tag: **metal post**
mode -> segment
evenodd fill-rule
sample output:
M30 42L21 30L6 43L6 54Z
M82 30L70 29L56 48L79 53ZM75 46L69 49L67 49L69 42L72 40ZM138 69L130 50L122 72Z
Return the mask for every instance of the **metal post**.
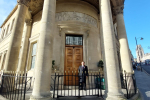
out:
M125 74L125 79L126 87L127 95L127 99L129 99L128 89L126 76L126 71Z
M58 79L57 90L57 97L58 99L58 94L59 82L59 72L58 74Z
M27 73L25 73L25 82L24 95L24 99L22 100L25 100L26 89L27 81Z
M54 85L54 89L53 98L55 98L55 85L56 77L56 73L55 71L55 76Z

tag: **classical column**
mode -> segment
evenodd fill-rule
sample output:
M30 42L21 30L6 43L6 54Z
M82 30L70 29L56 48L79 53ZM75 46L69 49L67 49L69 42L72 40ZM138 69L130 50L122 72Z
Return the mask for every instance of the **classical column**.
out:
M20 48L21 43L22 39L23 28L24 26L25 18L27 10L28 6L27 8L28 2L30 0L18 0L18 6L15 20L13 28L11 35L11 38L9 44L8 53L6 57L6 64L4 68L7 71L16 71L16 70L18 63L18 59Z
M6 60L5 61L6 57L7 50L3 52L2 55L0 66L0 70L3 70L4 68L4 67Z
M116 60L117 53L115 41L113 25L111 9L110 4L110 0L99 0L100 4L99 3L101 15L101 24L103 37L104 45L104 55L105 57L104 62L105 64L104 71L106 83L106 100L120 100L124 99L124 98L121 88L120 75L119 71L119 67Z
M114 10L115 14L116 14L117 26L118 37L120 45L120 53L122 66L123 70L126 70L126 72L133 72L133 70L131 64L131 60L130 53L129 49L127 36L126 33L125 25L123 16L123 12L124 6L118 6L120 7L116 7Z
M53 32L55 28L55 22L56 0L44 0L43 10L42 15L41 24L40 35L39 40L37 57L35 71L35 78L33 90L32 95L30 99L31 100L49 100L51 99L50 88L51 75L52 57L52 52L53 36Z
M4 53L2 53L1 57L0 66L0 70L2 70L2 68L4 57Z
M22 47L22 51L21 52L19 61L17 71L25 71L26 60L27 56L28 44L31 31L31 27L32 19L27 19L25 20L26 24L25 31L24 35L25 33Z

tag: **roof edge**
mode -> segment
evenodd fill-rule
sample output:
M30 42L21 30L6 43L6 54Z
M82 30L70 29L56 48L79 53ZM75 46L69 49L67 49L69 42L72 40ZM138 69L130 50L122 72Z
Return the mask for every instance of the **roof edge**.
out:
M9 19L14 13L17 9L18 8L18 4L16 4L16 6L14 8L7 17L3 23L0 27L1 29L3 26Z

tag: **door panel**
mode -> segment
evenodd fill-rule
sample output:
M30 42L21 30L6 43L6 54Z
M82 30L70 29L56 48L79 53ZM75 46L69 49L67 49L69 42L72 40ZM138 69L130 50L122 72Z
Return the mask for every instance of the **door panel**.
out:
M66 47L66 53L65 57L66 55L65 59L66 57L65 64L65 72L66 70L65 74L67 75L70 75L72 70L73 70L73 48L71 47ZM72 83L72 78L67 76L63 79L65 79L65 84L68 85L68 84L71 85Z
M66 73L64 74L69 75L69 76L64 77L64 84L67 85L78 85L78 77L72 76L73 75L75 75L75 71L76 71L76 75L78 75L78 69L81 64L81 63L83 59L83 55L82 51L83 53L82 47L66 47L65 62L65 69ZM76 79L76 84L75 82ZM73 74L72 73L73 70Z
M78 75L78 71L79 65L80 67L82 60L83 62L83 57L81 56L83 56L82 52L83 52L81 47L79 47L81 48L78 47L74 48L74 71L76 71L77 72L76 75ZM78 85L78 82L79 80L77 76L76 79L75 78L75 76L73 80L76 80L74 83L74 84ZM75 83L75 82L76 82L77 83Z

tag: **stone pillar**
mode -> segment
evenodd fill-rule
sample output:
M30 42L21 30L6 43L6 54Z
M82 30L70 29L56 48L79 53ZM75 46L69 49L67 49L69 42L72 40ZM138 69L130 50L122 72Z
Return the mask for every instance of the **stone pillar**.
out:
M2 70L3 60L4 62L4 57L5 53L2 53L1 57L0 66L0 70Z
M35 80L32 95L30 98L30 100L50 100L51 98L50 89L51 73L52 59L52 55L53 33L55 25L56 1L57 0L44 0L43 10L42 15L41 24L40 35L39 40L37 57L35 71Z
M25 71L26 61L27 56L28 44L31 31L31 27L32 19L26 19L25 22L26 22L26 26L24 38L22 48L22 52L21 52L19 61L17 71Z
M11 34L11 38L9 44L8 53L6 57L6 64L4 68L7 71L16 71L16 70L18 63L18 59L20 48L21 43L22 39L23 28L24 26L25 19L27 8L28 8L27 5L28 4L27 0L18 0L18 6L15 20L12 32Z
M117 53L115 41L113 23L111 9L110 4L110 0L99 0L100 4L99 3L101 15L101 24L103 37L104 45L104 54L105 58L104 61L105 65L104 69L104 73L106 85L106 95L104 96L108 96L106 98L106 100L120 100L124 99L124 98L121 88L120 76L119 67L116 60Z
M123 70L126 70L126 72L133 72L132 66L131 63L130 51L129 50L128 41L126 33L125 25L123 15L123 10L124 6L118 6L120 7L116 7L114 10L116 15L117 25L117 27L118 37L120 45L120 53L122 66Z
M3 70L4 68L4 67L6 60L5 61L6 57L7 50L3 52L2 55L0 66L0 70Z

